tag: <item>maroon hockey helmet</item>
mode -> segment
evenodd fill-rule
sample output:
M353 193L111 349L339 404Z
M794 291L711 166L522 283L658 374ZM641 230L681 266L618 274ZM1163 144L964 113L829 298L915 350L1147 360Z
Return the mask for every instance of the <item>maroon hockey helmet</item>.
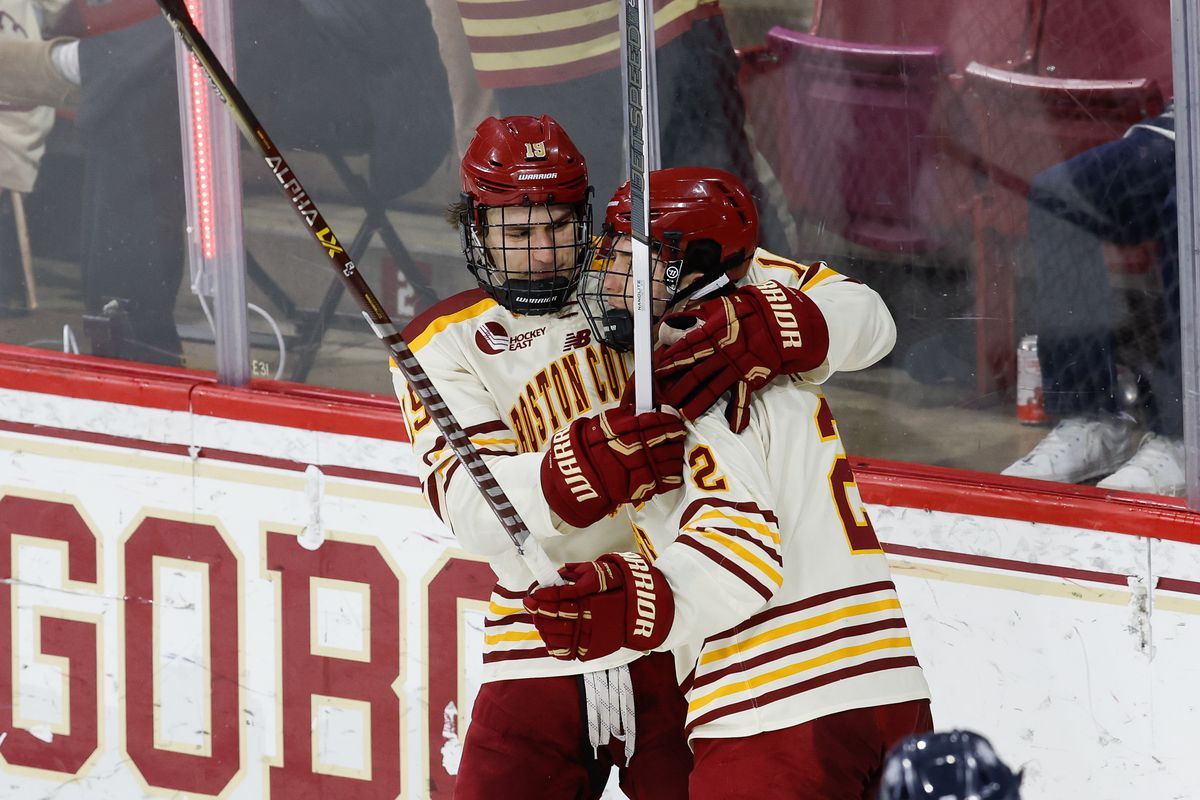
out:
M591 230L590 189L585 159L561 127L551 116L488 117L478 128L461 162L462 198L460 229L467 265L482 289L511 311L528 314L551 313L567 305L582 272Z
M551 117L544 115L539 117L517 116L503 118L489 117L478 126L461 162L462 189L476 207L490 207L535 204L575 204L587 201L589 185L585 159L560 125Z
M758 213L750 193L741 180L729 172L713 168L681 167L653 171L650 175L650 236L655 262L664 262L664 268L651 270L655 280L655 317L687 298L716 292L744 277L758 244ZM631 232L631 185L627 182L618 189L608 204L602 236L591 254L579 296L596 336L610 346L627 350L632 344L632 321L618 297L620 282L611 279L612 269L628 269L628 262L616 257L616 245ZM683 277L699 273L700 277L683 289L678 288Z

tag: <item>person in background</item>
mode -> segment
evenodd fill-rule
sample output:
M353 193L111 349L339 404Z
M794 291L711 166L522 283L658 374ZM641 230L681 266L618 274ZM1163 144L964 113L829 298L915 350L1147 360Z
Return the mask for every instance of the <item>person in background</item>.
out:
M54 109L39 102L40 96L14 93L0 99L0 316L24 312L26 308L17 222L24 202L21 196L32 191L45 149L45 141L55 121ZM0 77L0 81L12 81L21 76L20 71L27 63L17 59L5 59L6 53L49 46L42 42L43 21L60 12L69 0L0 0ZM78 87L58 80L55 102L70 103L78 94Z
M1004 475L1076 483L1099 478L1099 488L1178 496L1184 492L1180 308L1173 106L1162 115L1136 124L1122 138L1089 150L1036 176L1029 194L1030 238L1039 290L1037 294L1038 349L1046 411L1058 423L1032 451L1002 471ZM1151 367L1138 377L1149 388L1145 430L1118 402L1118 356L1114 302L1102 249L1105 242L1123 245L1156 242L1163 289L1162 315L1155 319L1147 338L1157 341L1158 353Z
M85 150L81 254L85 311L98 316L115 300L127 316L132 335L120 357L157 364L181 364L182 346L174 320L174 304L181 284L185 259L185 202L174 32L158 15L133 25L81 39L0 43L0 101L59 107L77 106L75 120ZM377 196L387 199L416 188L429 178L451 148L453 126L448 84L426 3L379 0L256 0L232 3L236 77L241 93L281 147L369 154L368 185Z
M607 197L629 177L624 168L623 109L627 92L620 65L619 0L568 0L556 4L549 15L542 5L525 3L489 4L459 0L458 6L479 85L493 92L501 116L548 113L574 134L581 150L588 155L592 181L600 196ZM767 203L766 193L756 172L752 147L744 129L746 112L738 84L739 63L718 0L659 0L655 4L661 166L705 165L724 169L737 175L753 192L762 214L764 246L783 249L787 240L786 223Z

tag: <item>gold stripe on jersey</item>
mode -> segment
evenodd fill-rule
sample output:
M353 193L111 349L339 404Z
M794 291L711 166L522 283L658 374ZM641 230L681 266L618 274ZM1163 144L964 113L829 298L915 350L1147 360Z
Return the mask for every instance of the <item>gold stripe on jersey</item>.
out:
M779 571L769 565L764 560L727 534L711 530L688 526L683 528L683 532L697 534L703 538L720 545L737 556L736 562L740 564L748 564L753 566L772 583L777 587L782 586L783 578Z
M487 449L499 445L506 445L511 447L505 448L504 452L516 453L517 438L507 437L502 438L492 437L477 437L473 436L468 439L477 450ZM428 452L424 457L429 465L435 465L448 454L452 454L454 450L450 447L443 447L436 450Z
M688 711L689 715L718 699L739 693L750 692L766 684L776 682L815 669L870 653L890 649L911 648L912 642L908 636L893 637L846 647L757 676L727 684L709 693L689 701Z
M780 535L774 528L752 520L744 516L735 516L727 514L718 509L711 509L705 513L691 519L690 523L694 525L714 518L730 522L742 528L748 528L757 532L777 545L781 543Z
M806 281L801 287L801 291L807 291L819 284L829 279L836 277L843 277L836 271L824 265L816 275Z
M793 634L854 617L886 611L900 610L901 606L898 599L892 598L878 601L858 604L796 621L756 634L745 640L719 649L705 650L699 661L700 666L710 664L736 654L741 654L758 646Z
M502 617L514 614L525 613L524 606L513 607L501 606L494 598L490 601L488 613L498 617Z
M432 321L423 331L408 342L409 349L414 353L426 345L436 335L451 325L471 319L485 312L498 304L495 299L488 297L460 311L440 317Z
M566 65L591 57L617 52L620 44L619 30L614 31L591 39L548 48L521 50L511 50L507 52L472 52L472 62L476 69L482 71L505 71ZM659 30L696 9L703 4L693 0L674 0L655 12L655 29ZM525 37L534 36L545 31L529 24L540 17L521 19L515 18L509 23L512 29L504 35L511 37L518 42ZM480 29L492 29L503 20L482 20L478 22ZM616 28L616 8L610 5L612 20ZM578 12L563 12L572 15ZM570 26L567 30L578 26Z
M658 554L650 538L644 529L634 524L632 526L639 553L649 562L652 563L658 558Z
M485 645L494 645L503 642L532 641L542 641L536 629L529 631L510 631L498 634L484 634L484 641Z

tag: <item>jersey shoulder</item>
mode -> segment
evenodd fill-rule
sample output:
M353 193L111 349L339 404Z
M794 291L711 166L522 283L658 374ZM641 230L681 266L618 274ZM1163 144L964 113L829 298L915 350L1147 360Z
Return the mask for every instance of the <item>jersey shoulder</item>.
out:
M823 261L817 261L807 264L780 256L758 247L744 283L758 283L774 280L786 286L806 291L819 284L831 279L844 280L843 276Z
M414 353L426 346L436 337L449 329L457 329L461 324L475 320L495 308L501 308L496 300L488 295L480 289L470 289L438 302L414 318L404 329L402 334L405 341Z

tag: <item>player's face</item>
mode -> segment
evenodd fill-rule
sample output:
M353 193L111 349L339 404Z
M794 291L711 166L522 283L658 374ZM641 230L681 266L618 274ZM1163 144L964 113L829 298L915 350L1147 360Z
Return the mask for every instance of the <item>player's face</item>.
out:
M483 242L496 269L506 274L504 280L548 280L574 269L581 243L577 241L578 228L574 207L567 205L530 205L523 206L496 207L487 209L487 230Z
M616 239L611 250L611 259L605 262L602 282L604 298L609 307L633 312L632 247L631 236L623 235ZM670 297L670 291L663 280L666 267L658 247L654 246L651 253L652 258L651 279L653 303L652 316L656 319L664 313Z

